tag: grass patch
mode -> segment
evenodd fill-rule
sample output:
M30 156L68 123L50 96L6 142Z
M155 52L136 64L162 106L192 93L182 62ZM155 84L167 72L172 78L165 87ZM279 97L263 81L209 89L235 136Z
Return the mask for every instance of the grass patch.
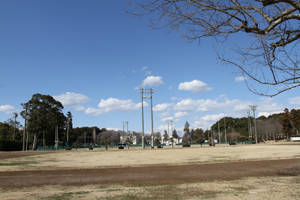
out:
M86 192L80 191L82 192L70 192L56 195L48 196L50 197L40 198L42 200L49 200L47 199L56 200L68 200L80 197L82 197L81 195L87 194L90 192Z
M18 166L23 165L34 164L38 164L38 162L33 161L29 161L27 162L16 162L4 163L0 163L0 166Z

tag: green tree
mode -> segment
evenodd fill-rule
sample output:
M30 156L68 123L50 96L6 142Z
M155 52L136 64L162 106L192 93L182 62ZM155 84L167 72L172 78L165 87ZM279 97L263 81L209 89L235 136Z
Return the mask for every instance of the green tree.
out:
M201 148L205 140L204 133L203 129L199 128L198 127L195 131L195 134L193 136L193 140L197 142L195 143L197 143L201 144Z
M282 118L280 122L280 123L283 127L283 130L288 140L289 136L292 134L292 126L289 110L286 108L285 108L283 117Z
M189 123L186 121L184 128L184 134L183 138L185 142L188 142L190 139L191 135L189 127L190 127Z
M167 131L165 129L164 133L163 138L164 136L164 141L167 142L169 137Z
M33 134L36 139L36 143L39 147L43 145L43 133L45 133L45 146L54 145L55 141L55 127L58 126L59 130L59 138L61 138L60 132L61 134L66 124L66 118L62 112L63 106L59 101L55 100L52 96L48 95L42 95L37 93L33 95L31 99L27 103L29 110L30 118L28 121L27 131ZM20 114L24 116L24 110Z
M173 130L172 134L172 138L174 138L178 139L179 136L178 135L176 130Z
M294 129L296 129L297 135L300 127L300 109L296 110L297 109L292 109L290 113L290 115L292 123Z

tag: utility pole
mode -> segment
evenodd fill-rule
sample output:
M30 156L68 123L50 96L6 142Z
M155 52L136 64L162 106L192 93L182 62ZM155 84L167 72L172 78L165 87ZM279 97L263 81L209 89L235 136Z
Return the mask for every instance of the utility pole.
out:
M250 113L250 109L247 110L248 122L248 128L249 138L252 137L251 130L251 122Z
M172 142L172 148L174 148L173 143L174 143L173 130L173 120L170 120L171 124L171 128Z
M67 143L69 143L69 130L70 118L68 116L68 119L67 124L68 122L67 131ZM68 145L69 147L69 144Z
M15 112L13 113L14 115L14 127L13 140L15 140L15 136L16 124L16 117L19 115Z
M23 138L23 145L22 150L25 151L25 140L26 132L27 118L27 112L29 104L25 103L21 103L21 104L23 107L24 109L25 107L25 113L24 117L25 121L24 125Z
M145 89L141 88L139 93L141 93L142 108L142 149L145 149L144 142L144 120L143 105L143 101L144 95L143 97L144 90Z
M153 88L150 88L149 90L151 101L151 136L152 134L151 138L152 140L151 141L152 145L151 143L153 150L154 148L154 139L153 124L153 108L152 99L152 95L154 92L153 93Z
M219 123L220 119L218 122L218 126L219 136L219 147L221 145L220 142L221 142L220 131L220 127Z
M256 139L255 137L256 141L256 145L258 141L257 140L257 136L256 123L255 115L255 111L257 107L257 105L252 105L254 106L249 105L249 106L253 111L254 122L255 130L255 135Z
M225 117L226 118L224 115L224 122L225 136L225 142L227 146L227 142L226 129Z

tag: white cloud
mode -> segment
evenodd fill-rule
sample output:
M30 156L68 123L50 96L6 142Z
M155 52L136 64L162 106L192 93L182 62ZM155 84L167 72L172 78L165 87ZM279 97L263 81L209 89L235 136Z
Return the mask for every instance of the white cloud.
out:
M136 71L134 70L131 72L136 73Z
M88 108L85 110L85 114L92 116L95 116L103 114L103 111L100 109L90 108Z
M143 80L142 85L143 86L157 86L161 84L164 84L163 80L162 82L162 77L160 76L148 76L147 78Z
M181 100L181 98L175 97L171 97L171 100L175 101L180 100Z
M243 77L236 77L235 80L236 82L240 82L246 80L247 80L247 78L242 76Z
M160 121L165 122L170 121L174 119L173 117L167 117L165 118L164 118Z
M288 101L290 104L295 105L300 104L300 97L292 97L294 98L289 98Z
M79 104L81 104L86 103L92 100L88 97L82 94L76 93L67 92L65 93L57 96L53 96L54 99L61 102L64 107L71 107L75 109L76 110L84 110L84 107Z
M194 80L190 82L188 82L180 83L178 87L179 90L190 91L195 92L193 93L198 93L207 91L212 90L212 87L207 87L207 84L199 80Z
M108 112L133 112L137 110L141 107L141 105L140 103L136 104L133 103L131 99L127 100L121 100L114 98L110 98L106 100L104 100L102 99L98 105L99 108L103 110L103 111L107 113Z
M19 112L19 110L14 108L13 106L9 105L1 105L0 108L0 112L5 112L5 114L10 114L14 112Z
M187 112L178 112L173 115L177 118L185 117L189 116Z
M140 70L143 71L147 69L149 67L147 66L144 67Z
M146 71L146 75L151 75L152 73L152 71Z
M248 108L251 103L252 102L247 102L241 101L237 99L231 100L227 100L223 102L217 102L221 99L219 98L213 100L209 99L204 100L204 99L199 100L195 100L190 98L188 99L184 99L179 102L174 106L174 110L177 110L183 112L195 111L199 112L199 111L203 112L217 110L224 110L239 111L248 109ZM227 97L222 97L225 98Z
M106 130L111 131L119 131L121 129L117 128L106 128Z
M172 103L162 103L164 104L159 104L154 107L153 110L154 112L158 111L162 111L167 109L168 108L174 104Z
M207 115L203 117L201 117L201 121L202 120L206 122L214 122L214 123L219 120L225 116L224 113L220 113L222 114Z
M122 112L127 113L134 112L139 109L141 108L141 103L136 103L138 104L133 103L131 99L127 100L121 100L114 98L110 98L106 100L102 99L98 105L98 108L100 109L92 108L91 107L86 110L85 113L86 114L94 116L100 115L105 113L118 112ZM148 107L148 103L143 101L144 107Z
M160 114L159 113L158 117L163 118L169 117L170 115L170 113L168 112L164 112Z

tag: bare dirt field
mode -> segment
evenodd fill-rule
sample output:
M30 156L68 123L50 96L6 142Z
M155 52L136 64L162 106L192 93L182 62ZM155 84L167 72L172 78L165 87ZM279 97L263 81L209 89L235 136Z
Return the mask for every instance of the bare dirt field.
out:
M105 150L101 149L46 152L0 152L0 199L128 199L200 199L204 198L211 199L280 199L284 198L291 199L300 199L299 187L300 179L300 146L298 142L293 145L285 145L289 143L281 143L279 144L269 144L228 146L179 148L147 149L126 149L122 150L114 149Z

